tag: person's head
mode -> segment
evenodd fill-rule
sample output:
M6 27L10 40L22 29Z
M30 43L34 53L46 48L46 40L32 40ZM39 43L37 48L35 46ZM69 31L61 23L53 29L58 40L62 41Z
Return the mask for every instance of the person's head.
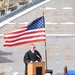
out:
M35 47L34 43L33 45L32 43L30 47L32 51L34 51L36 47Z

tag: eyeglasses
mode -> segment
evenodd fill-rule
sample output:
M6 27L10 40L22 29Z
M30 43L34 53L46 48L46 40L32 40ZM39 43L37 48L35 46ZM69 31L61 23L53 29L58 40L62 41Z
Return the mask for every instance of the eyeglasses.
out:
M35 48L37 47L33 47L31 48Z

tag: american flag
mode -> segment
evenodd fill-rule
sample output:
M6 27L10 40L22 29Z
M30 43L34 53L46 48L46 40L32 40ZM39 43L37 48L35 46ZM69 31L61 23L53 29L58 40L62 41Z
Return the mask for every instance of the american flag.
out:
M40 17L34 20L30 23L29 22L28 26L24 26L16 30L10 32L6 34L4 34L4 42L5 40L4 46L8 46L9 47L21 45L26 44L24 45L28 44L40 42L45 42L46 39L45 34L45 25L44 16Z

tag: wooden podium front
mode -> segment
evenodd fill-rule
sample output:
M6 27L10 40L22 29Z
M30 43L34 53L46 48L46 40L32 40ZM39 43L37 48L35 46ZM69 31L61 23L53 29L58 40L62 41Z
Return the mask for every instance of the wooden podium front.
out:
M28 75L45 75L45 62L32 62L28 63L28 69L27 67L28 71Z

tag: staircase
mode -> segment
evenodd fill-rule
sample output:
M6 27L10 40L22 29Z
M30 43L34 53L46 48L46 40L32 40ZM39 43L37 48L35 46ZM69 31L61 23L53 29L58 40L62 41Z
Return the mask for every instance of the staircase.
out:
M34 2L28 3L28 4L23 6L20 8L18 8L10 13L5 15L2 17L0 17L0 27L1 27L13 20L25 14L38 7L50 1L51 0L35 0Z

